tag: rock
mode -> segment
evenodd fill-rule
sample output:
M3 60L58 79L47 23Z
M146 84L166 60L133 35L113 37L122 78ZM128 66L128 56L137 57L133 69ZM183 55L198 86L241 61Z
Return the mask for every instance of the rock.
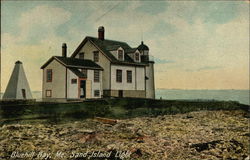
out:
M138 136L144 136L145 135L144 131L140 128L139 128L135 130L135 134Z
M137 137L136 140L137 143L144 143L145 142L144 139L146 137L141 136L139 137Z
M250 133L246 133L246 134L241 135L244 136L250 137Z
M120 132L121 133L133 135L135 131L134 124L125 123L121 122L118 123L114 126L113 126L112 130L113 128L114 132Z
M76 134L71 136L71 138L73 141L77 141L79 143L95 143L99 142L99 139L96 132L92 130L82 130L82 131Z
M23 128L22 126L18 125L12 125L4 127L9 130L19 130Z
M10 154L15 150L24 151L31 150L57 153L58 149L63 152L70 153L73 151L76 153L90 151L112 151L112 155L110 159L116 159L114 154L118 151L128 151L132 153L128 159L201 159L203 158L208 159L249 159L248 154L248 120L241 116L243 113L240 111L200 111L186 114L166 115L153 118L145 117L140 117L129 119L120 120L115 124L105 123L91 119L83 120L75 122L67 122L60 124L52 125L45 122L43 123L29 125L25 124L6 124L0 127L0 159L9 159ZM191 115L196 118L185 118Z
M187 119L194 118L193 116L189 115L186 116Z
M114 125L119 121L117 120L111 119L99 117L95 117L95 121L96 120L100 122L109 124Z
M106 149L107 147L107 150L113 150L117 148L116 144L112 144L114 143L107 145Z
M243 144L234 139L233 139L229 141L231 142L231 143L237 147L243 148Z
M221 128L212 128L212 131L217 132L221 132L225 129Z
M205 143L203 143L193 144L189 147L194 148L199 152L203 151L204 150L208 150L212 148L215 148L216 145L222 141L220 140L216 140L218 141L213 141Z
M138 158L142 156L143 155L141 149L138 148L138 149L133 150L132 152L132 156L136 158Z

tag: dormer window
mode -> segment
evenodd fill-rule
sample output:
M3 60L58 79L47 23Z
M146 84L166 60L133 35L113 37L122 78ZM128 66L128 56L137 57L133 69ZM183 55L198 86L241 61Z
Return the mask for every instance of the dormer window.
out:
M123 50L118 50L118 60L123 61Z
M137 51L135 54L135 61L138 62L140 61L140 55Z

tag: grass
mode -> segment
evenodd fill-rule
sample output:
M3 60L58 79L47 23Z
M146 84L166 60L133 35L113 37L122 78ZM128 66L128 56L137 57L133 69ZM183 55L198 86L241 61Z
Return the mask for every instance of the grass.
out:
M236 110L240 109L248 111L249 105L244 105L234 101L194 101L160 100L149 99L129 98L122 98L120 99L106 99L95 101L90 101L78 103L68 103L60 104L56 103L52 104L48 103L39 103L23 104L18 102L18 105L15 104L1 105L0 110L0 118L10 120L34 119L38 119L44 117L50 122L54 122L65 121L72 119L82 119L91 118L96 116L100 117L104 117L120 119L148 116L151 117L162 115L176 114L181 113L185 113L194 111L207 110ZM1 122L4 123L4 120Z

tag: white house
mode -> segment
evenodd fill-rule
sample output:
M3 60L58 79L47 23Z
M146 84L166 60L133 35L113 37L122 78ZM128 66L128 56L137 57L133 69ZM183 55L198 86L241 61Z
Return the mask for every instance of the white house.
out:
M117 41L104 39L105 32L104 31L104 27L98 27L98 38L87 36L76 49L70 57L67 57L67 48L64 42L62 49L62 56L53 56L40 68L43 69L43 99L51 100L62 99L83 99L107 97L128 97L151 98L155 98L154 73L154 62L149 60L149 48L142 42L137 48L131 48L126 42Z

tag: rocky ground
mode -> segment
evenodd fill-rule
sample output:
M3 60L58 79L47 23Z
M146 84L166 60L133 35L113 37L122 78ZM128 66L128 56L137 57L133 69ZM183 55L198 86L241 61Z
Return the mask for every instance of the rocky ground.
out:
M145 117L121 120L113 121L104 119L90 119L60 124L34 123L29 124L25 123L3 125L0 129L0 159L89 159L126 159L159 160L166 159L175 160L190 159L194 160L207 159L211 160L214 159L242 160L249 159L249 143L248 116L242 111L201 111L184 114L169 115L154 117Z

